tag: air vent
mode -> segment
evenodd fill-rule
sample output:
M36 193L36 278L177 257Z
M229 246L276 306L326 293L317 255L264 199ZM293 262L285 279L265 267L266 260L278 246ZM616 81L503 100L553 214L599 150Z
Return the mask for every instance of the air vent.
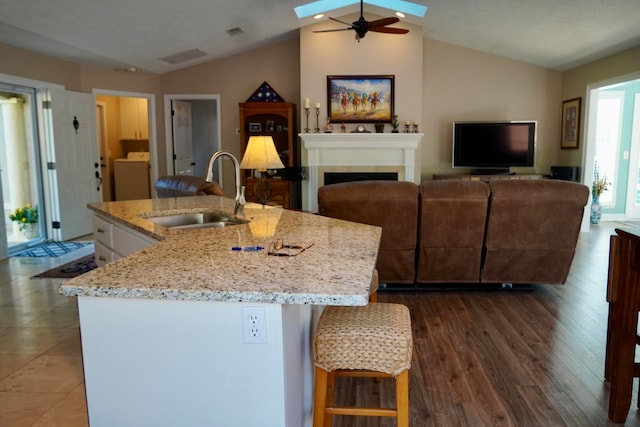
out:
M191 50L185 51L161 58L160 59L170 64L176 64L202 57L206 56L206 53L197 49L193 49Z
M234 37L239 35L244 34L244 32L241 28L237 27L225 31L232 37Z

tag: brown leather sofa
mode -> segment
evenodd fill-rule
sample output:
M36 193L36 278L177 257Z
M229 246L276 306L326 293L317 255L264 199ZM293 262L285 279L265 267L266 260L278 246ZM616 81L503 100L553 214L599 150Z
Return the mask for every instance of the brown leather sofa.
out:
M321 187L318 192L319 214L383 227L377 267L381 283L398 284L471 283L562 284L566 281L575 251L584 209L590 192L587 186L573 182L556 180L514 180L493 181L489 184L477 181L425 181L419 186L408 182L380 181L349 182Z
M217 182L207 182L203 177L184 175L171 175L161 177L156 181L154 185L158 198L180 197L202 195L209 195L224 196L224 192Z

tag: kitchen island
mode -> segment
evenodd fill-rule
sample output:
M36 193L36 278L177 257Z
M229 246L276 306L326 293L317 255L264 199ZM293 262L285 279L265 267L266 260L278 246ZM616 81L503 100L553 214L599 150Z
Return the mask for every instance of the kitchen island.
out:
M148 218L191 212L233 212L233 200L212 196L101 203L88 205L99 218L148 237L157 243L62 284L61 294L78 297L88 411L91 426L311 426L312 368L311 346L312 328L323 305L366 305L382 229L305 213L248 204L239 215L249 223L223 227L185 230L167 228L154 223ZM278 238L286 244L314 244L294 257L269 256L266 250L231 250L235 248L267 247ZM259 318L257 338L250 322L256 312Z

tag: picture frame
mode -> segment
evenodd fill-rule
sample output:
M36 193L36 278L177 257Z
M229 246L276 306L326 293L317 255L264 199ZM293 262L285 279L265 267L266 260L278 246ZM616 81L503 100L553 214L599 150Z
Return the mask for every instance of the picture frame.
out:
M579 97L563 101L562 106L562 116L561 139L561 149L578 149L579 145L580 124L581 106L581 97Z
M267 132L274 132L275 122L272 120L267 120L265 126L266 133Z
M249 131L252 132L261 132L262 128L261 123L249 123Z
M332 123L391 123L394 113L394 75L363 75L361 76L327 76L327 116Z

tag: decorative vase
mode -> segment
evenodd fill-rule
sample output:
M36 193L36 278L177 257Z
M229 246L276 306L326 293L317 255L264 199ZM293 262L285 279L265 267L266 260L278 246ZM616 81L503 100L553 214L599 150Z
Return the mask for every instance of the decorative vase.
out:
M599 202L599 196L593 194L591 207L590 220L591 224L597 224L600 222L601 218L602 212L601 213L602 208Z
M38 223L27 223L29 224L25 224L22 233L25 238L29 240L35 239L35 238L39 237L39 228Z

